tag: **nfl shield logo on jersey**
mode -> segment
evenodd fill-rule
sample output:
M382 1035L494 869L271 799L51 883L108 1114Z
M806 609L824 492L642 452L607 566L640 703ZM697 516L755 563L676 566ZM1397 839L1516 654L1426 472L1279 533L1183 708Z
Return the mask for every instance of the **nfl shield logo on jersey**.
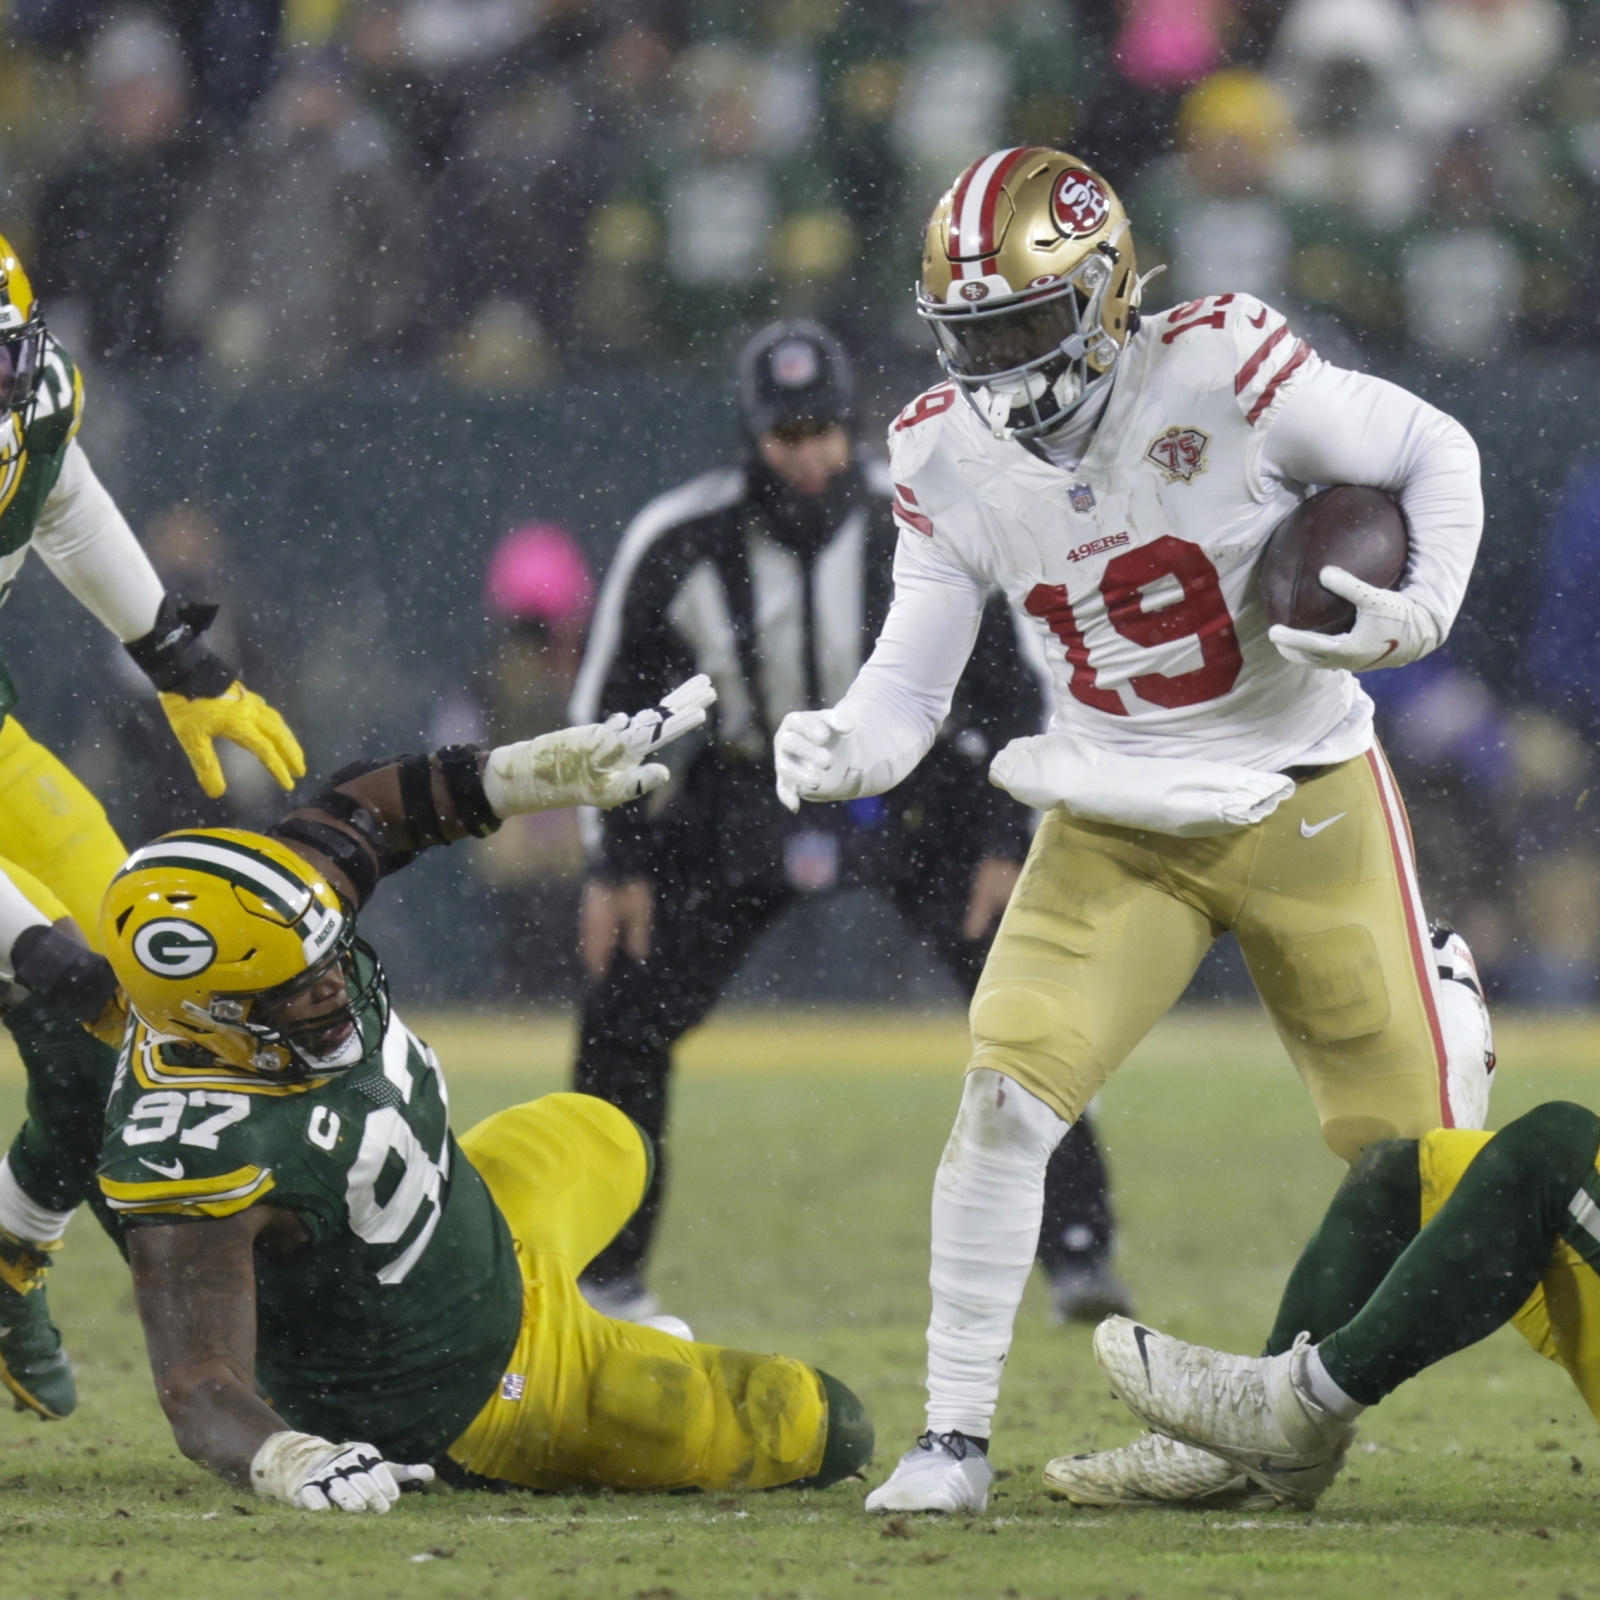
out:
M1093 510L1096 502L1092 487L1086 483L1073 483L1069 489L1069 498L1072 509L1080 515L1086 515Z
M1205 469L1204 458L1209 436L1198 428L1173 426L1168 428L1148 445L1145 455L1161 472L1166 482L1189 482Z

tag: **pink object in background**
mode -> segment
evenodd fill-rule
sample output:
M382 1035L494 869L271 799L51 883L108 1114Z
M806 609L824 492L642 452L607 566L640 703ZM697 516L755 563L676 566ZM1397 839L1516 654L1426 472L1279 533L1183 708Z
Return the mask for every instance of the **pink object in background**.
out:
M1146 89L1171 90L1184 88L1216 70L1224 60L1219 28L1225 16L1225 0L1132 0L1114 51L1118 70L1129 82Z
M587 621L593 604L593 580L589 565L578 544L564 528L549 522L534 522L506 534L496 546L485 573L485 602L492 613L511 618L536 619L558 629L580 626Z

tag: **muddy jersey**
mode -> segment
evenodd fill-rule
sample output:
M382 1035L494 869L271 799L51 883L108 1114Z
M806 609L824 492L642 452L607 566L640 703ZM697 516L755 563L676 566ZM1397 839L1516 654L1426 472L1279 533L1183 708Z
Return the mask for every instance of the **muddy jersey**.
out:
M1293 665L1272 646L1255 571L1267 538L1310 486L1262 472L1265 444L1286 402L1301 386L1334 375L1276 312L1248 295L1220 295L1147 317L1120 359L1105 411L1077 469L1066 471L1014 441L997 440L951 384L922 394L890 427L891 461L901 530L898 579L936 584L957 576L1000 585L1041 641L1051 666L1058 726L1122 754L1208 758L1269 770L1354 756L1370 743L1370 703L1352 674Z
M374 1006L362 1019L367 1051L361 1063L336 1077L305 1084L271 1084L160 1040L136 1025L125 1045L109 1107L99 1184L107 1200L128 1225L175 1224L225 1217L261 1203L293 1211L310 1233L310 1243L281 1258L257 1254L258 1388L289 1425L333 1440L369 1440L393 1460L424 1461L448 1448L487 1401L517 1340L523 1291L509 1231L478 1173L460 1154L448 1125L448 1099L437 1058L391 1011Z

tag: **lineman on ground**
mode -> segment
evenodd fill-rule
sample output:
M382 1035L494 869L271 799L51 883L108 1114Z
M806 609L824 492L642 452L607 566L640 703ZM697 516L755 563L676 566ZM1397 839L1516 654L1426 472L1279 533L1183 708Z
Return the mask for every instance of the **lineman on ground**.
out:
M650 1178L650 1142L617 1110L588 1096L556 1095L494 1115L455 1141L438 1061L391 1009L381 966L354 930L354 917L381 879L427 847L492 832L506 816L579 804L612 806L665 782L667 769L644 758L703 719L713 693L697 679L655 711L482 752L466 746L346 770L266 836L222 829L169 834L132 855L105 895L100 933L134 1012L108 1112L100 1186L122 1224L159 1395L183 1452L262 1495L310 1509L387 1510L403 1485L443 1471L464 1482L503 1481L534 1488L670 1489L825 1485L865 1464L872 1431L855 1397L835 1380L791 1358L721 1349L599 1315L581 1298L575 1277L640 1202Z

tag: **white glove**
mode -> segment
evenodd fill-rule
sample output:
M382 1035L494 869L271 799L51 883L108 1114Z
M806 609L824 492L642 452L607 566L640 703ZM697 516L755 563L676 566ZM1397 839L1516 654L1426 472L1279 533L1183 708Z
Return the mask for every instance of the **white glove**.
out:
M774 740L777 797L791 812L798 813L801 798L822 801L853 797L847 793L850 766L848 748L840 748L854 731L853 720L836 709L820 712L791 712L783 718Z
M336 1444L316 1436L286 1430L271 1434L251 1461L250 1480L255 1494L311 1511L321 1511L336 1507L344 1511L386 1513L400 1497L402 1483L429 1483L435 1476L433 1467L424 1464L404 1465L387 1462L374 1446L364 1443Z
M500 818L585 804L607 809L638 798L668 781L669 769L660 763L645 763L644 758L702 724L717 694L708 677L699 674L671 692L658 707L629 716L618 713L603 724L582 725L493 750L483 775L485 797Z
M1335 566L1325 566L1318 576L1326 589L1357 606L1357 619L1348 633L1333 635L1275 625L1269 629L1269 639L1286 659L1301 666L1358 671L1403 666L1430 652L1442 642L1437 625L1425 609L1401 591L1380 589Z

